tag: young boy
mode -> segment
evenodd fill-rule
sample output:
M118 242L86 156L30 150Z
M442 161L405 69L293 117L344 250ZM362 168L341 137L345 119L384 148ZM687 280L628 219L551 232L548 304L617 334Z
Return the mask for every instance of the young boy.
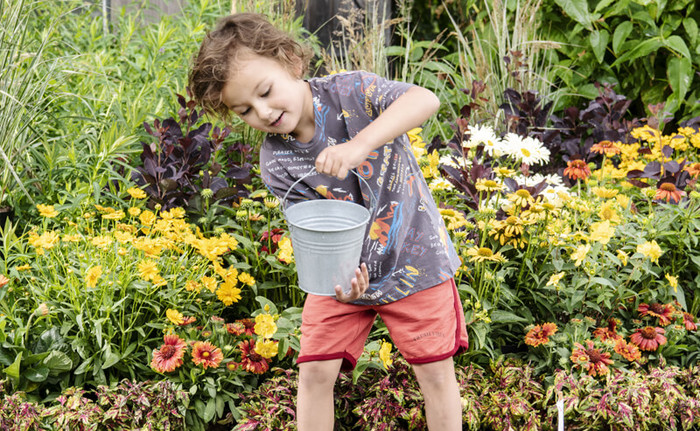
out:
M297 421L299 431L334 429L333 388L340 370L354 368L377 314L381 315L397 348L412 365L425 400L426 417L430 431L461 431L461 405L452 356L469 346L461 303L452 277L460 263L404 132L420 125L439 109L439 100L431 91L417 86L387 80L366 72L348 72L303 81L309 58L308 51L259 15L243 13L223 18L203 42L190 72L190 86L198 102L207 110L228 119L231 111L253 128L268 133L260 149L261 176L267 187L281 198L296 181L315 167L316 173L303 179L287 196L292 203L308 199L346 199L369 207L369 195L377 198L363 246L361 267L356 269L349 293L336 286L336 297L308 295L302 315ZM358 180L350 171L355 170L370 186Z

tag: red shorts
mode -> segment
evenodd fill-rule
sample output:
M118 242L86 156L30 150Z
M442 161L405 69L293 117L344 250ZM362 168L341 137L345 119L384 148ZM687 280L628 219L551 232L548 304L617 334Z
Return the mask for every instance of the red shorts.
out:
M313 295L308 295L302 312L301 347L297 363L325 360L343 359L342 369L346 370L353 369L364 349L364 345L378 313L382 318L396 347L408 362L414 364L430 363L448 358L468 348L468 339L462 306L453 278L443 283L388 304L378 305L358 305L341 303L333 297Z

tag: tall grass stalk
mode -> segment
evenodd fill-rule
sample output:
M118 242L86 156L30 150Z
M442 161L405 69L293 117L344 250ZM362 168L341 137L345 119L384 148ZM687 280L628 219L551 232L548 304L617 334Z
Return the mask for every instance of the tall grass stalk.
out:
M549 49L558 47L558 43L539 39L539 28L538 13L543 0L516 0L514 11L510 11L503 0L481 1L484 13L479 14L480 19L473 23L467 31L461 29L447 7L444 8L454 27L454 34L459 47L458 67L464 80L465 88L470 88L470 83L477 80L486 83L486 89L482 97L487 99L485 112L492 118L497 115L504 91L510 87L520 92L529 91L536 91L543 100L556 102L560 94L551 80L553 64L551 56L547 55ZM514 63L516 53L520 53L520 65ZM512 60L510 65L505 62L505 58ZM485 120L489 118L477 118L477 120Z
M43 4L43 1L29 2L22 0L1 0L0 5L0 154L4 167L0 176L0 206L5 204L12 191L17 188L34 204L34 199L25 186L28 150L39 140L41 131L40 123L50 102L47 94L47 90L51 82L60 72L55 62L45 61L44 52L48 42L55 28L52 24L37 38L30 30L28 21Z

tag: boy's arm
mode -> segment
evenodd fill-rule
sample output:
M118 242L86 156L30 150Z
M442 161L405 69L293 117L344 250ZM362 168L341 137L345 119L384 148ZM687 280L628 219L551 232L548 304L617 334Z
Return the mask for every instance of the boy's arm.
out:
M436 95L424 87L412 87L392 103L373 121L348 142L326 148L318 156L315 163L318 172L344 179L350 170L360 165L370 153L388 142L392 141L398 136L421 125L438 110L440 102Z

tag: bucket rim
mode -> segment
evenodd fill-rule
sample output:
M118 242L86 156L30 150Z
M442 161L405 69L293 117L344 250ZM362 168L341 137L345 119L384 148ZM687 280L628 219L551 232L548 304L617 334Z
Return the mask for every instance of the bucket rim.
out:
M357 229L360 227L366 227L371 215L368 209L362 205L354 202L344 201L332 199L315 199L311 200L299 202L292 206L291 206L284 211L286 222L291 226L295 228L313 232L338 233L344 232ZM328 204L344 206L352 205L358 207L358 209L363 215L363 219L359 221L354 222L353 225L336 228L331 228L325 227L322 229L316 229L301 225L289 219L289 211L299 211L299 209L292 209L294 208L309 203L316 205L330 205Z

